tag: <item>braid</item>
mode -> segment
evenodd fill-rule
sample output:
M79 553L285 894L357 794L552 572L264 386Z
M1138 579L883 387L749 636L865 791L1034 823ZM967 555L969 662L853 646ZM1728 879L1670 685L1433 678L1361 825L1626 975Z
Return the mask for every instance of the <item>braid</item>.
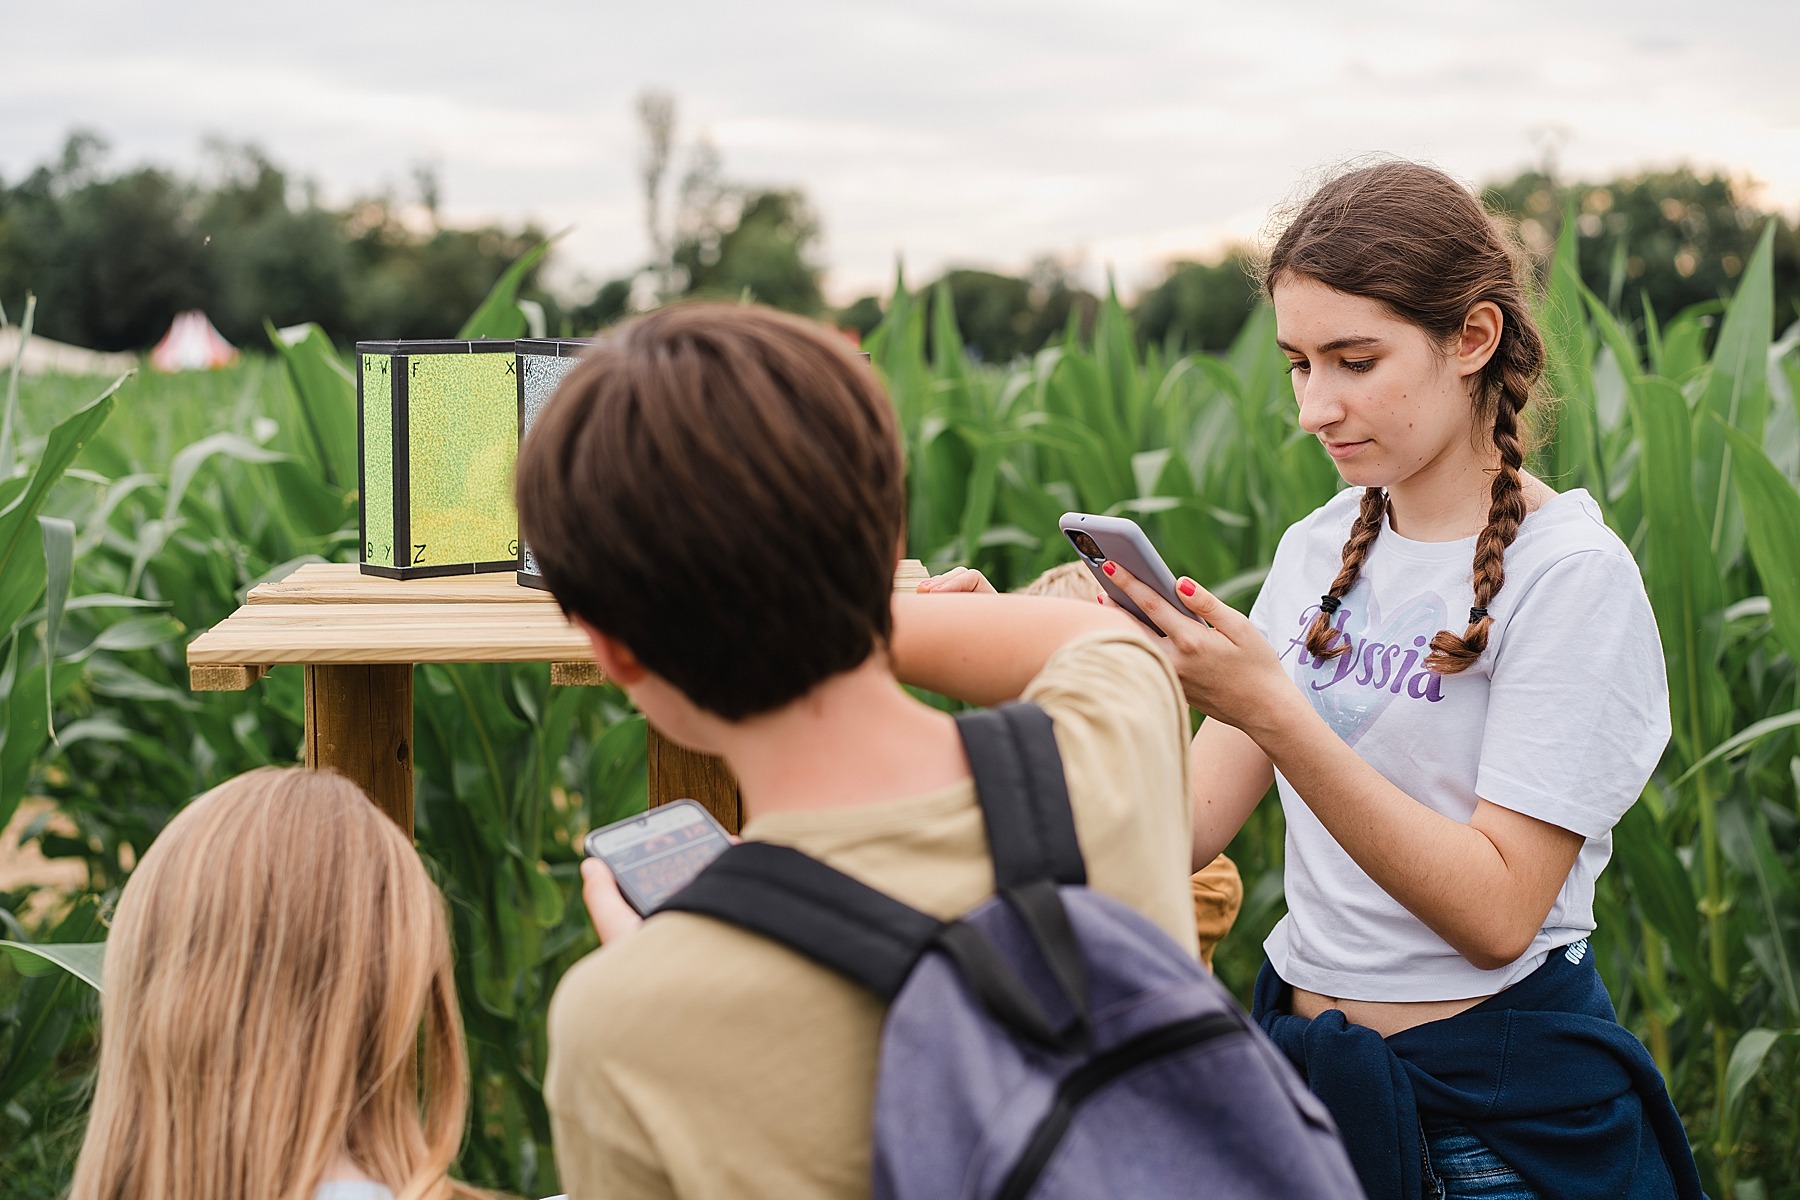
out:
M1384 522L1387 502L1385 491L1377 486L1364 489L1358 514L1342 551L1341 566L1327 593L1329 597L1340 599L1347 595L1358 579L1364 561ZM1321 660L1333 659L1345 652L1348 644L1339 644L1338 631L1331 625L1331 615L1322 606L1306 635L1306 650Z
M1493 619L1485 611L1505 582L1504 556L1527 512L1520 475L1524 464L1524 446L1519 433L1518 415L1527 403L1542 360L1541 342L1534 345L1510 320L1497 359L1498 393L1492 439L1499 454L1499 466L1492 483L1488 522L1478 537L1473 565L1474 619L1460 636L1443 629L1431 640L1431 653L1425 661L1426 668L1442 675L1459 673L1473 663L1486 648Z

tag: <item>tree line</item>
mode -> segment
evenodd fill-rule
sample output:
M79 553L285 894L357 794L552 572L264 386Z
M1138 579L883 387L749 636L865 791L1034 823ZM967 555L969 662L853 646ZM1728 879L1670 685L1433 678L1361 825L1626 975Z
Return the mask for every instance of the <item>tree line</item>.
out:
M212 144L206 168L189 177L155 166L112 168L99 135L76 131L55 158L0 186L0 304L16 319L28 291L39 296L37 330L46 337L103 350L144 350L187 308L203 308L230 341L258 344L264 326L316 321L338 341L451 335L506 264L545 236L536 227L449 227L437 220L439 186L429 169L415 173L415 195L375 194L336 208L254 146ZM881 320L885 300L869 295L833 311L823 297L819 218L800 189L747 186L725 178L719 154L703 133L693 139L678 177L674 100L651 92L637 102L645 153L641 165L650 261L574 300L544 290L534 269L521 294L543 306L549 334L586 334L642 307L689 296L755 299L865 333ZM1531 170L1486 189L1490 202L1511 215L1527 248L1543 256L1570 214L1577 223L1583 279L1617 311L1667 321L1690 306L1712 304L1731 292L1766 220L1777 222L1773 260L1778 326L1800 317L1800 247L1791 221L1766 211L1732 178L1680 168L1591 183L1560 180L1549 170ZM1036 351L1071 323L1090 328L1100 300L1062 262L1045 256L1019 275L961 266L942 274L968 351L984 361L1009 362ZM1220 349L1231 342L1256 298L1250 249L1237 247L1210 261L1177 260L1130 302L1142 339L1178 349Z

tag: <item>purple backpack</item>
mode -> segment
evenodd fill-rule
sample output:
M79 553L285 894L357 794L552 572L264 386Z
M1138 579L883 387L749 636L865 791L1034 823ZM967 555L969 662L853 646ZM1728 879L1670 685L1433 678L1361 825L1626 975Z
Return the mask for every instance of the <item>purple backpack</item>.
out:
M1088 888L1051 722L1035 705L1018 704L957 718L979 795L994 864L997 895L957 921L941 923L789 847L751 841L730 848L663 908L705 914L771 938L861 984L888 1002L874 1112L874 1200L1072 1200L1114 1196L1145 1200L1179 1197L1361 1199L1362 1191L1326 1110L1209 972L1143 915Z

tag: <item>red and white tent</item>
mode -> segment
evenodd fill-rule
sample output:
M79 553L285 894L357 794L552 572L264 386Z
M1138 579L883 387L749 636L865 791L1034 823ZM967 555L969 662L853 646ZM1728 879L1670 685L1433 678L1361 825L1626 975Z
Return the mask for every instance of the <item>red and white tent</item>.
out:
M168 330L149 354L150 365L162 372L216 369L237 362L239 352L221 336L204 313L197 309L177 314Z

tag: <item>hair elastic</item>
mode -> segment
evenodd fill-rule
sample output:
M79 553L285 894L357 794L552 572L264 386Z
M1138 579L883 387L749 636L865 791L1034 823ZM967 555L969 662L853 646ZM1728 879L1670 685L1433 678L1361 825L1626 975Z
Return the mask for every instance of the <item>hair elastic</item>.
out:
M1488 617L1488 609L1485 607L1472 607L1469 612L1469 624L1473 624L1477 623L1482 619Z
M1342 602L1340 598L1326 594L1320 598L1320 607L1323 613L1327 615L1334 614L1340 607Z

